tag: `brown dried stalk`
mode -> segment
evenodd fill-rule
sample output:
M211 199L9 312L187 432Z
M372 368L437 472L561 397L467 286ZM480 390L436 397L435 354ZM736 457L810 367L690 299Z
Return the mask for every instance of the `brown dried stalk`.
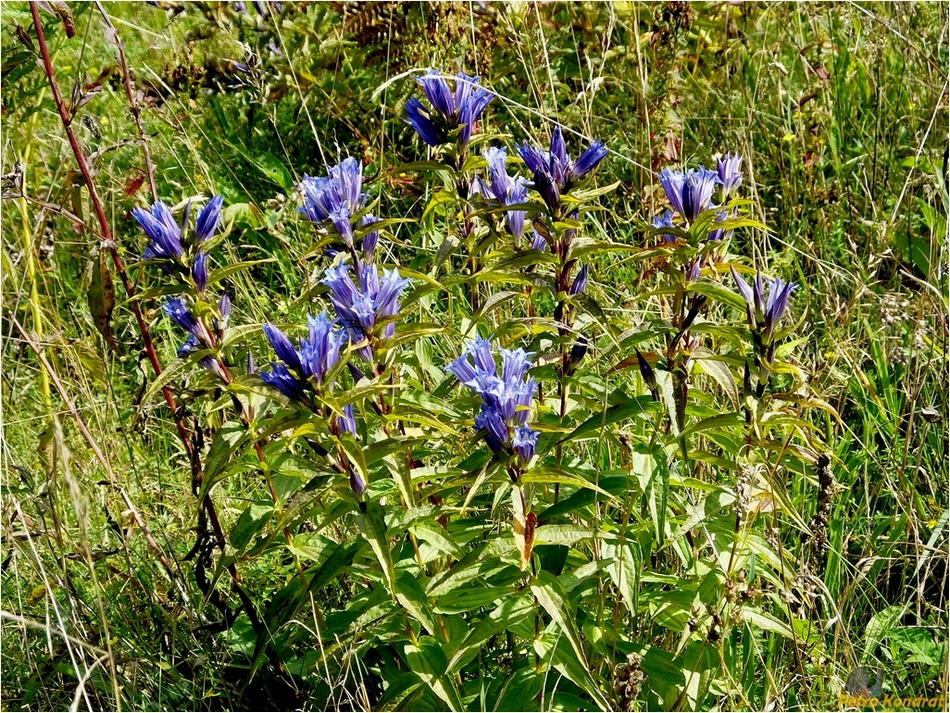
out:
M110 256L116 273L120 278L129 299L143 343L143 347L156 376L162 375L162 366L155 349L150 332L138 301L134 299L136 290L126 270L124 262L118 252L104 208L92 177L87 158L72 127L73 118L62 94L51 58L37 4L29 3L43 64L66 135L88 191L97 219L103 244ZM200 461L188 433L170 387L164 384L162 390L165 400L171 411L179 435L195 471L194 478L199 485L202 477ZM213 501L206 495L200 504L210 523L217 544L222 551L227 543ZM249 598L240 586L241 579L234 564L230 563L227 568L240 599L256 629L260 627L260 620ZM131 89L126 66L127 92Z

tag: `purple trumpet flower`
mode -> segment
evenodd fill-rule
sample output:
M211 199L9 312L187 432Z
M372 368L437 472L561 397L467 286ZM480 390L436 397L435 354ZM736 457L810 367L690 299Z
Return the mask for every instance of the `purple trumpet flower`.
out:
M751 326L753 330L761 329L763 333L763 341L767 343L771 341L775 329L788 310L790 295L799 286L792 282L785 283L781 278L776 278L769 284L767 289L761 272L757 271L753 286L749 285L738 273L735 268L731 267L732 274L740 293L747 303L747 315Z
M337 418L337 426L341 434L344 433L349 433L355 437L357 434L357 427L355 419L354 404L349 404L342 409L342 413Z
M264 333L275 352L283 364L271 363L271 373L261 372L261 378L289 397L297 398L302 394L307 383L322 383L326 375L339 361L341 350L347 339L342 330L335 329L326 312L322 312L318 317L308 316L309 335L301 341L299 349L295 348L289 339L280 329L269 323L263 325Z
M291 400L298 400L302 398L304 394L305 384L301 380L291 373L289 369L283 364L271 362L271 372L261 371L259 375L262 380Z
M208 272L207 268L208 254L200 251L195 257L192 269L192 277L199 292L204 292L207 286L208 278Z
M426 75L417 79L432 107L428 110L417 97L412 97L405 103L406 121L426 143L435 148L450 142L452 132L458 130L457 139L458 146L463 149L468 145L474 125L483 111L494 98L492 93L479 85L479 77L472 77L460 72L455 79L454 93L445 78L437 70L430 70Z
M586 263L581 269L575 278L569 290L569 295L572 297L582 294L586 291L588 284L588 267Z
M494 199L504 206L517 205L527 203L529 182L521 176L509 176L506 169L507 153L504 148L488 147L483 153L489 168L489 179L487 183L479 178L476 183L479 187L478 192L482 193L486 198ZM525 212L521 210L512 210L507 212L507 223L509 232L516 240L520 240L525 231Z
M196 222L195 234L196 240L199 244L212 238L214 235L220 223L223 203L224 199L222 195L215 195L201 211L198 216Z
M685 173L667 168L660 172L660 181L674 210L690 223L694 222L698 215L711 206L711 200L715 187L720 181L718 174L701 166L697 169L691 169Z
M178 358L183 358L193 352L203 348L211 348L211 340L205 325L198 320L187 306L184 300L176 297L166 299L163 308L164 312L181 328L190 334L187 339L177 352ZM221 365L217 359L211 355L207 355L198 360L201 366L226 381L226 376Z
M226 292L221 295L219 300L218 309L220 317L219 329L223 330L226 329L231 313L231 300L229 294Z
M391 319L399 312L399 298L412 281L400 277L397 269L383 270L381 277L376 265L362 264L358 266L358 286L349 275L349 265L341 264L327 270L325 277L321 282L329 287L331 301L336 311L340 323L347 331L352 342L357 343L370 336L389 339L395 334L395 324ZM373 354L371 346L359 348L360 355L368 361L372 360ZM377 333L376 327L381 322L386 322L381 334Z
M728 197L729 194L742 183L743 178L742 169L742 155L727 153L717 160L717 173L724 197Z
M702 262L702 257L698 257L692 261L686 271L686 277L687 281L697 279L701 276Z
M720 227L709 232L707 239L709 241L717 241L730 238L733 234L733 230L725 230ZM730 216L728 211L722 211L717 214L716 222L721 222L737 216L734 210L731 216Z
M198 360L199 365L220 378L224 381L227 381L227 376L218 359L211 355L207 355ZM201 348L198 340L194 335L190 335L185 342L177 351L178 358L184 358Z
M379 231L373 230L363 235L360 244L360 249L362 253L362 259L366 262L372 262L379 239ZM360 220L360 228L365 229L377 221L376 216L364 215Z
M564 139L561 129L558 125L553 133L549 151L544 151L530 145L526 142L516 147L518 152L533 175L534 186L544 201L553 217L560 215L561 195L570 191L580 179L590 172L606 157L608 150L602 142L595 141L574 161L567 153Z
M522 425L515 429L512 445L513 449L525 464L531 461L535 453L539 432L532 430L530 427Z
M653 227L658 229L663 228L670 228L674 227L672 217L672 211L667 210L662 214L653 217L652 222ZM661 237L664 242L671 243L675 242L677 238L670 234L662 234Z
M500 376L490 341L479 337L461 356L450 364L446 370L454 375L462 384L482 397L482 408L475 420L475 428L485 431L487 441L492 451L497 453L515 446L512 440L512 429L521 429L521 435L515 434L519 445L527 447L532 431L526 424L536 389L535 379L526 377L531 364L532 355L522 349L510 350L500 349L502 360Z
M164 312L181 328L203 343L206 343L207 339L203 339L204 331L202 326L185 303L183 299L176 297L168 297L163 306Z
M363 174L363 164L354 158L346 158L340 164L328 168L328 176L315 178L305 175L300 184L304 197L304 206L298 210L310 221L323 224L327 223L334 229L348 246L353 247L354 218L364 208L369 195L362 192ZM364 226L366 222L361 222L360 227Z
M532 230L532 249L537 250L541 252L546 252L548 248L548 243L546 239L542 236L535 230Z
M176 261L180 259L184 252L182 240L182 229L188 225L190 213L190 203L185 210L182 227L176 223L169 208L159 200L152 206L150 211L140 208L133 208L132 214L148 237L150 242L141 259L156 259ZM198 245L214 236L220 222L223 196L215 195L198 215L195 230L195 241Z
M148 237L150 242L141 259L156 259L177 260L181 258L183 251L180 227L175 221L168 207L162 202L158 200L152 207L150 212L141 208L133 208L132 214Z

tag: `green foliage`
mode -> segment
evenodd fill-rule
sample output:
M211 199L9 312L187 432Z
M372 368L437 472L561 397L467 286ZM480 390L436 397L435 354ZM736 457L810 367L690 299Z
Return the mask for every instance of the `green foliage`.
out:
M519 710L806 709L835 707L854 667L882 668L885 691L901 697L946 695L947 455L947 174L939 128L946 125L947 19L931 4L862 6L651 3L283 3L278 12L211 2L74 5L41 14L54 65L137 295L130 299L102 242L92 203L63 137L26 3L3 5L3 312L3 684L8 708L86 708ZM330 305L322 279L332 239L300 217L298 182L347 156L365 161L371 213L383 217L378 261L412 279L391 338L365 362L352 344L306 404L279 396L246 364L273 358L259 324L278 323L296 342L298 325ZM154 161L158 197L181 209L191 196L225 195L224 229L203 247L212 255L208 290L230 292L235 314L216 348L175 356L183 337L161 317L161 298L195 290L191 280L136 261L145 244L129 210L151 202L142 145ZM593 178L562 199L580 214L551 217L536 195L517 207L560 254L541 253L507 235L503 208L461 189L486 170L483 146L546 143L555 116L574 156L597 137L612 151ZM539 354L531 373L542 387L530 420L540 435L533 460L491 450L473 424L480 402L444 369L476 335ZM478 73L497 94L467 152L426 149L403 120L402 103L419 89L411 79L427 66ZM656 230L649 221L666 204L655 170L704 162L726 149L743 153L748 168L734 220L709 209L689 226ZM728 268L750 276L754 268L799 283L788 318L769 337L749 320ZM145 135L138 138L116 49L99 12L107 12L123 43ZM148 373L132 302L143 307L164 371ZM587 292L569 294L580 260L591 267ZM358 432L342 433L335 420L352 405ZM198 366L208 356L229 367L226 381ZM735 233L720 242L705 240L713 225ZM213 320L216 306L200 298L199 318ZM162 394L167 385L179 409L172 414ZM701 257L701 277L685 275Z

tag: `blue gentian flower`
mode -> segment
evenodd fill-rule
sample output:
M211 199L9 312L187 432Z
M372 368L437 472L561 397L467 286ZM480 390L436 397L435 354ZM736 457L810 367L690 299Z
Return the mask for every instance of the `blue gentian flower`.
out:
M484 430L486 435L486 440L492 451L496 453L500 452L507 446L510 439L509 429L502 414L496 409L491 407L483 406L482 411L476 416L474 424L477 430Z
M727 197L734 189L740 185L743 179L742 168L742 157L738 154L727 153L722 157L717 160L717 173L724 197Z
M660 228L673 227L672 212L673 211L667 210L662 214L653 217L652 222L653 227L660 229ZM661 237L664 242L673 243L678 239L670 234L662 234Z
M300 400L303 396L305 387L305 383L291 373L285 365L279 363L271 362L271 368L270 372L264 371L260 371L260 378L266 383L276 389L291 400Z
M192 269L192 277L199 292L204 292L207 286L208 278L207 262L208 258L207 253L199 252L195 257Z
M212 238L216 231L221 219L221 213L224 199L222 195L215 195L203 209L199 214L196 222L195 235L196 239L199 244Z
M198 360L199 365L217 376L227 382L227 377L221 364L218 359L211 355L207 355ZM177 355L180 359L185 357L201 348L198 340L194 335L190 335L185 342L177 351Z
M231 313L231 300L229 294L226 292L221 295L219 300L218 309L220 317L219 329L226 329Z
M194 315L181 298L177 297L168 297L163 306L164 311L179 327L200 340L203 332L201 325Z
M532 230L533 237L532 238L532 249L537 250L541 252L546 252L548 247L548 241L535 230Z
M482 408L475 420L475 428L485 431L487 443L494 453L513 447L512 430L521 427L528 430L523 432L519 444L531 439L526 434L531 431L526 424L536 389L534 377L526 379L532 356L522 349L510 350L504 349L500 350L502 358L500 377L490 340L479 337L461 356L450 364L446 370L453 374L463 385L482 396Z
M588 266L585 264L581 269L575 278L569 290L569 295L573 297L579 294L583 294L586 290L588 285Z
M686 272L687 281L699 278L701 274L702 264L702 257L698 257L691 262L689 267Z
M303 371L303 367L300 359L300 355L284 332L270 323L265 323L262 328L268 341L271 345L280 360L291 367L300 375Z
M550 150L546 152L530 145L526 142L516 147L518 152L533 175L534 186L546 204L553 218L560 214L560 196L570 191L578 181L595 168L607 154L608 150L602 142L596 141L574 162L568 154L561 128L557 126L554 131L550 146Z
M347 339L341 330L335 328L324 311L318 317L308 316L309 335L301 341L299 349L295 349L289 339L280 329L269 323L262 325L265 335L280 360L283 364L272 362L270 373L261 371L260 378L290 398L298 398L302 395L307 384L315 382L322 383L326 375L339 361L341 350Z
M177 351L178 357L183 358L193 352L203 348L212 348L211 339L204 324L195 317L182 298L170 297L163 303L163 310L179 327L189 333L187 340ZM199 360L200 365L226 381L226 375L218 359L209 354Z
M731 237L733 233L733 230L725 230L721 228L716 228L708 233L707 240L710 241L717 241ZM730 218L728 211L722 211L717 214L716 222L721 222ZM731 217L735 217L735 211Z
M455 79L455 92L451 90L447 81L439 71L430 70L426 75L417 79L431 105L431 109L427 109L417 97L411 97L405 104L406 120L427 144L434 147L449 143L451 131L459 130L457 141L459 147L464 149L469 143L474 125L483 111L494 98L493 94L479 85L479 77L472 77L460 72Z
M337 418L337 426L341 434L342 433L349 433L355 437L357 434L357 427L355 419L355 412L353 404L349 404L342 409L342 413Z
M362 237L360 247L362 254L362 259L366 262L372 262L379 239L379 233L376 229L367 233ZM363 229L369 227L378 220L375 216L369 215L364 215L360 222Z
M133 208L132 214L148 237L150 242L141 259L158 259L177 260L181 258L183 251L180 227L175 221L168 207L161 201L157 201L152 207L150 212L141 208Z
M395 334L395 324L391 319L399 312L399 298L411 281L400 277L397 270L382 270L382 278L376 266L369 264L358 265L359 287L349 275L350 266L346 264L340 264L327 270L325 277L321 282L329 287L331 301L336 311L340 323L347 331L352 342L357 343L370 336L390 338ZM360 347L359 354L369 361L373 360L371 347ZM377 324L387 321L380 335L376 330Z
M732 274L740 293L747 303L749 322L753 329L762 328L765 342L770 342L775 329L788 310L790 295L799 286L792 282L786 283L780 278L775 278L766 289L762 273L758 270L752 287L738 273L733 266L731 268Z
M472 184L487 198L496 200L503 206L526 204L528 197L528 188L530 184L523 176L509 176L506 169L507 153L504 148L489 147L482 153L488 165L489 175L489 183L479 178ZM507 223L509 232L516 240L520 240L525 230L525 212L521 210L512 210L507 212Z
M697 169L691 169L685 173L667 168L660 172L660 181L674 210L691 223L697 218L699 214L710 207L712 197L715 187L720 181L718 174L701 166Z
M361 475L354 469L350 466L349 479L351 488L357 496L361 496L365 493L367 486Z
M533 430L525 425L517 427L514 432L512 447L526 465L534 456L536 448L539 432Z
M353 219L364 208L369 195L362 192L363 172L362 163L353 158L346 158L340 164L328 168L328 176L315 178L305 174L300 184L304 197L304 206L299 209L306 218L314 223L329 224L335 230L349 247L353 247Z

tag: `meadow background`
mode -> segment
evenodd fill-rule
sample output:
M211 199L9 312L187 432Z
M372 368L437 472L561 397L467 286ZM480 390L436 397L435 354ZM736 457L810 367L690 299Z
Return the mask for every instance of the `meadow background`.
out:
M167 378L196 451L226 474L212 491L231 550L197 553L192 467L146 359L128 295L101 245L99 224L55 105L27 3L2 3L2 705L7 710L111 709L792 709L836 709L841 693L921 698L897 709L941 709L947 693L948 407L948 20L941 3L477 3L169 3L45 3L40 13L58 82L161 363L179 365ZM442 278L431 266L457 223L449 178L419 162L433 157L404 120L403 103L418 91L415 70L476 73L496 95L478 130L503 142L547 144L554 119L563 125L574 157L595 138L611 150L594 175L583 235L628 248L591 252L584 326L592 345L573 380L574 412L539 414L546 463L566 435L566 455L531 484L542 524L532 566L519 568L505 475L469 490L490 461L484 443L471 439L474 402L442 371L477 328L523 346L545 337L524 327L524 285L503 272L483 282L475 311L462 283L446 280L407 299L397 334L408 335L391 368L405 395L393 397L424 466L408 463L416 506L398 514L394 454L406 441L384 438L369 408L361 416L372 508L365 510L309 451L277 428L265 436L269 471L280 472L291 494L276 517L226 396L175 355L182 335L161 313L158 269L135 264L147 243L129 211L152 203L147 160L165 203L222 193L226 233L212 255L230 291L242 360L250 350L263 365L273 357L258 326L270 320L298 335L308 312L330 306L317 284L326 262L298 208L297 183L350 155L363 161L377 216L404 220L385 226L383 263ZM782 378L804 395L773 424L788 449L764 441L757 462L738 462L743 420L731 418L722 371L697 373L687 410L691 451L662 424L669 415L630 355L659 349L668 297L655 254L651 219L668 205L656 176L663 166L693 167L729 150L743 155L749 225L735 229L730 255L798 284L785 325ZM226 569L239 566L243 591L271 628L273 640L261 642ZM265 413L284 413L258 381L240 393ZM744 313L726 300L715 314L741 328ZM537 289L533 309L549 315L559 297ZM738 332L709 330L708 344L728 344ZM703 279L736 290L726 270Z

